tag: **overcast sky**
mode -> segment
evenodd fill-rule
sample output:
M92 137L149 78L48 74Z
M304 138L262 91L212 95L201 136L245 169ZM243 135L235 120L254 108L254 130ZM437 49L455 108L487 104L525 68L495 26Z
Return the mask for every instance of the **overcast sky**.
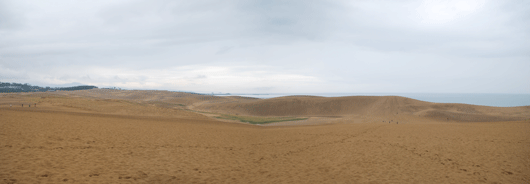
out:
M102 87L112 86L130 89L153 89L207 92L253 93L530 93L530 0L457 0L393 1L361 0L357 1L311 0L290 1L270 0L97 0L0 0L0 81L46 86L84 84Z

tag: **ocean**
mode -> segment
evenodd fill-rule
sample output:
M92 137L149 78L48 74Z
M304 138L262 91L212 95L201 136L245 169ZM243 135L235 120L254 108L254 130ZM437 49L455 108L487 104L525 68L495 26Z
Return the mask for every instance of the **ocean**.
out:
M259 98L265 99L285 96L300 95L304 95L328 97L353 96L401 96L424 101L440 103L457 103L477 105L490 106L503 107L526 106L530 106L530 94L473 94L467 93L463 94L449 93L388 93L273 93L263 94L235 93L230 96L241 96ZM218 96L228 96L226 95L215 95Z

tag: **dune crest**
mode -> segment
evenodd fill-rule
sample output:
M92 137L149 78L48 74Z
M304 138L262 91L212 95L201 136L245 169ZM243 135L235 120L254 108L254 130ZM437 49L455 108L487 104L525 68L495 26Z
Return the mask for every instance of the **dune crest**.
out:
M204 103L194 107L195 109L221 113L236 114L256 116L338 116L361 115L383 116L404 115L412 115L442 120L469 122L512 121L528 119L530 116L530 106L516 107L497 107L481 106L465 104L450 104L426 102L398 96L361 96L339 97L317 97L289 96L276 98L250 101L217 103Z

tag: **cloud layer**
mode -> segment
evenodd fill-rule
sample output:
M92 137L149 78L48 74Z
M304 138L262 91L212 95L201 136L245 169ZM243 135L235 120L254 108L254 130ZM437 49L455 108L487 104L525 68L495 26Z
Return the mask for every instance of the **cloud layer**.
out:
M226 1L203 0L193 1L142 0L128 1L57 1L0 0L0 81L29 83L50 86L75 83L136 89L159 89L210 92L251 92L282 93L360 92L497 93L530 93L530 71L530 4L526 1L494 1L490 0L438 1L431 0L417 1L325 1L321 0L291 1L232 0Z

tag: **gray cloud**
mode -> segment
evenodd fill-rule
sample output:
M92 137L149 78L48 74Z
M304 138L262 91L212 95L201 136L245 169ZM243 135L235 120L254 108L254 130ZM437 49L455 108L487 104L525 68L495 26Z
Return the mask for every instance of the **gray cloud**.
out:
M9 8L9 7L13 7L9 1L5 0L0 0L0 34L2 34L3 30L5 30L19 28L22 26L22 22L23 18L19 15L15 13L15 10Z
M260 0L254 1L245 1L239 7L241 14L246 17L245 22L251 31L256 34L255 36L264 37L268 39L276 37L282 40L290 40L305 39L312 40L325 39L335 26L333 20L333 11L341 11L339 2L317 0L301 1L282 1L276 0L272 1Z
M260 92L265 92L270 91L274 89L274 87L258 87L256 88L253 89Z
M450 1L407 0L401 1L326 1L322 0L296 1L233 0L225 1L202 0L196 1L141 0L131 1L72 1L58 0L49 2L25 0L0 0L0 73L7 81L57 85L76 82L97 85L123 87L199 91L250 92L267 90L271 92L483 92L530 93L528 85L524 81L530 77L525 68L529 68L530 52L530 2L515 0L502 1L484 0Z

